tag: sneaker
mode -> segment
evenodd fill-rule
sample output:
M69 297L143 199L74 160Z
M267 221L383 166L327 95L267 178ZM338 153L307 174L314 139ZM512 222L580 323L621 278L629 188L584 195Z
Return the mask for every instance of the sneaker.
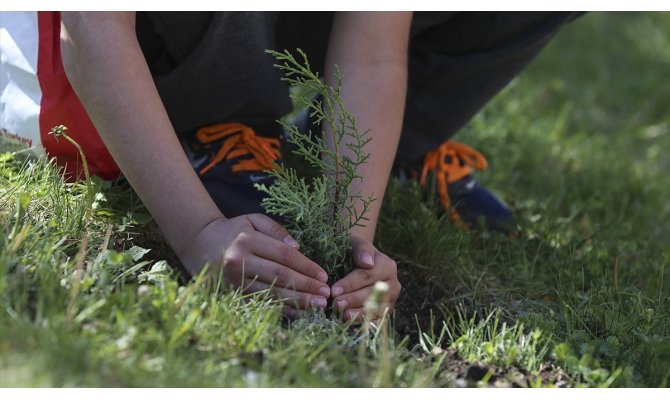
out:
M255 183L262 183L267 186L271 185L273 178L266 172L275 168L281 157L280 138L258 136L252 128L240 123L221 123L201 128L191 137L182 141L182 147L205 187L225 217L234 217L239 215L265 212L259 204L266 195L255 188Z
M408 170L411 177L418 178L420 186L427 186L429 176L436 182L439 200L453 222L465 229L484 225L489 229L506 233L512 233L516 227L516 223L512 213L506 205L490 191L476 181L472 175L472 168L483 170L487 168L488 164L486 158L472 147L450 140L430 152L423 158L419 174L417 168Z
M408 168L401 169L398 173L400 180L408 178L418 179L421 186L427 186L429 176L437 183L439 199L444 209L449 213L450 219L459 226L466 229L483 225L489 229L502 232L507 234L516 235L517 225L512 213L506 205L490 191L476 181L472 175L472 167L483 171L488 166L486 158L479 152L467 145L450 140L429 152L424 158ZM309 110L306 109L295 115L291 122L302 132L317 132L321 129L309 116Z

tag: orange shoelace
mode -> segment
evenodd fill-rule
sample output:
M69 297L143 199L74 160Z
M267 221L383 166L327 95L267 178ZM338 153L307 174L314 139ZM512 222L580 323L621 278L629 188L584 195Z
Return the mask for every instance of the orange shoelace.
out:
M467 229L467 225L462 220L456 211L452 206L448 191L448 184L459 180L472 173L471 167L481 170L487 169L487 159L482 154L471 147L464 144L449 140L434 150L426 154L420 178L420 184L425 186L429 172L434 171L438 187L438 193L443 206L449 211L450 219L462 227Z
M252 128L240 123L220 123L199 129L196 133L196 138L205 145L216 141L223 140L221 147L211 161L200 170L198 174L203 175L219 163L229 159L251 154L251 158L240 160L230 168L233 172L254 171L271 170L277 167L274 162L280 158L280 140L275 138L258 137Z

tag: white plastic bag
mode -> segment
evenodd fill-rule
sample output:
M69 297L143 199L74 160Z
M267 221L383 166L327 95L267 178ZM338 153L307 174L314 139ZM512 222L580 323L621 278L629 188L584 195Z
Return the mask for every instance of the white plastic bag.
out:
M87 159L90 175L97 175L105 179L114 179L120 175L120 171L101 139L67 78L61 57L60 44L61 21L59 12L46 11L32 12L0 12L0 151L19 151L40 156L47 154L62 170L67 179L74 180L83 177L83 164L77 149L66 140L60 140L48 134L54 126L63 125L68 126L68 135L78 143Z
M44 155L44 150L40 137L39 118L42 93L37 76L38 48L38 29L37 12L10 12L0 11L0 151L15 151L26 149L36 155Z

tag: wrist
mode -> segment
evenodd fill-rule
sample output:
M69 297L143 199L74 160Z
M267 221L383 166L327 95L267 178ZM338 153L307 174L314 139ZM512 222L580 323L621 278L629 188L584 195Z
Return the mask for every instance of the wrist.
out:
M196 223L192 220L188 221L188 218L179 218L169 222L181 227L181 229L164 229L165 235L168 242L175 253L179 258L183 262L193 256L193 249L199 239L200 234L216 221L226 218L220 213L201 217ZM171 232L168 235L166 231Z

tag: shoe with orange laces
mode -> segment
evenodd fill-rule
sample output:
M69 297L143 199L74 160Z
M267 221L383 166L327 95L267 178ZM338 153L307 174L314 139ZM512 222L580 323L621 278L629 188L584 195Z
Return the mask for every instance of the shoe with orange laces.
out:
M259 204L266 195L255 188L255 183L262 183L268 186L272 184L272 178L266 171L273 169L281 160L280 132L273 137L258 136L252 128L240 123L220 123L201 128L190 138L181 142L186 154L208 192L224 215L230 217L246 214L265 212Z
M450 219L459 226L466 229L483 225L490 229L507 233L513 233L516 228L516 222L511 212L505 204L487 189L476 181L472 175L472 168L483 171L488 165L486 158L479 152L464 144L449 140L430 152L423 158L421 168L409 169L409 175L418 179L421 186L427 186L429 177L434 177L440 202L449 215Z
M449 140L427 154L414 165L398 168L396 172L401 181L410 178L417 179L422 186L426 187L431 176L437 184L439 201L450 217L459 226L466 229L483 225L490 229L502 232L513 236L517 236L517 224L511 212L506 205L487 189L476 181L472 175L472 168L483 170L487 168L487 161L481 153L464 144ZM309 110L305 109L294 118L292 122L303 132L318 132L320 128L309 118Z

